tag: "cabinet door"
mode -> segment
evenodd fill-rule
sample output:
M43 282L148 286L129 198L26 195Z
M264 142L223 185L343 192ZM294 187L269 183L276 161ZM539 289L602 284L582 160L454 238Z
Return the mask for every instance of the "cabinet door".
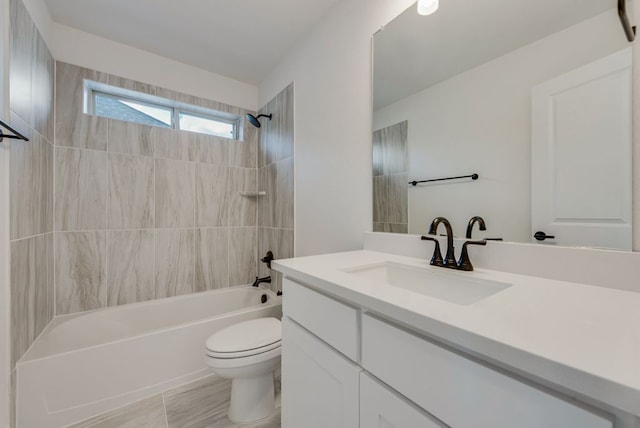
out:
M362 428L444 428L446 426L430 415L420 409L395 392L383 385L373 378L367 373L363 372L361 375L360 388L360 423Z
M283 317L282 367L282 428L359 428L359 375L362 369L288 318Z

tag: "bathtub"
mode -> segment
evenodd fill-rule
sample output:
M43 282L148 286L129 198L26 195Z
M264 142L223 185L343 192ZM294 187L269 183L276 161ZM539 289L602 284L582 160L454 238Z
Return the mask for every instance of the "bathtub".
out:
M122 406L199 378L210 372L204 361L204 344L207 337L222 328L241 321L262 317L281 317L281 299L268 289L245 286L116 307L85 313L56 317L47 327L17 365L17 407L18 427L25 428L61 427Z

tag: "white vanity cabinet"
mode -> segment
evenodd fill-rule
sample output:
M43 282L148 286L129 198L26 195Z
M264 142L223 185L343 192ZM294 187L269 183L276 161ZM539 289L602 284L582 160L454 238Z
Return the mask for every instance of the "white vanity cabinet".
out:
M449 426L455 428L613 428L613 418L560 395L412 332L380 319L365 310L317 292L306 286L285 277L283 308L284 314L283 329L282 390L283 428L414 428L439 428Z
M351 428L359 426L359 377L362 369L313 335L285 316L283 320L282 371L282 383L287 387L282 389L282 428Z
M446 428L445 425L378 381L366 372L362 372L360 379L360 426L370 428Z

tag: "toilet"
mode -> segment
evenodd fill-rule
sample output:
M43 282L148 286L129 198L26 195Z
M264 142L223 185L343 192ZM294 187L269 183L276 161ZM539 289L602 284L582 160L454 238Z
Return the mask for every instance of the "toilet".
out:
M235 423L244 423L253 422L270 416L275 411L274 371L280 367L281 351L281 321L275 318L260 318L239 323L220 330L208 338L206 342L206 363L218 376L232 380L231 397L228 418Z

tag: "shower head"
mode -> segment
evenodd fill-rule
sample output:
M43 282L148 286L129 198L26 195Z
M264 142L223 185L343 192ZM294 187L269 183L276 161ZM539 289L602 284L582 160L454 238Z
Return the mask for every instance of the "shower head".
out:
M252 114L246 114L246 117L249 122L254 126L260 129L261 125L261 124L259 120L261 117L265 117L269 119L270 120L272 120L272 114L267 115L263 114L258 115L257 117Z

